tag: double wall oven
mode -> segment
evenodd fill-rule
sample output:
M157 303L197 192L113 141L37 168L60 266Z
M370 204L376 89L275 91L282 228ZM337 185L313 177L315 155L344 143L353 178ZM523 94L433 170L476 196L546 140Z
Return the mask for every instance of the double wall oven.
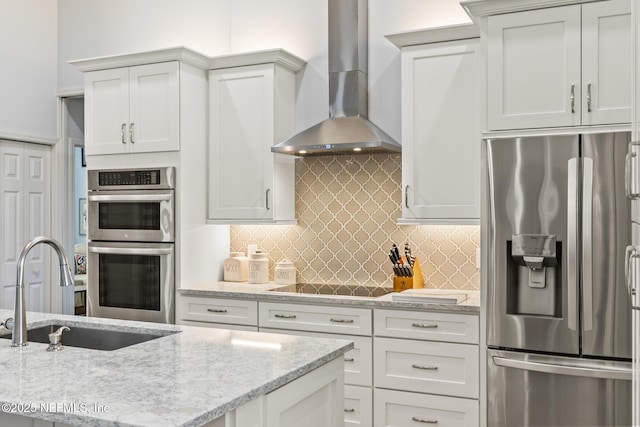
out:
M167 323L174 323L175 217L175 168L171 167L128 170L88 170L88 267L87 312L89 316Z

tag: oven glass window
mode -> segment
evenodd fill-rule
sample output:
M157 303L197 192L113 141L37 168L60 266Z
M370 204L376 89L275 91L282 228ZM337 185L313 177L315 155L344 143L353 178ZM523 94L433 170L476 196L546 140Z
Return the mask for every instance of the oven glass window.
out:
M160 230L160 202L143 202L127 203L109 202L109 203L99 203L99 219L98 217L99 228L104 230L113 229L148 230Z
M161 256L140 255L99 254L99 302L100 306L121 308L151 310L160 311Z

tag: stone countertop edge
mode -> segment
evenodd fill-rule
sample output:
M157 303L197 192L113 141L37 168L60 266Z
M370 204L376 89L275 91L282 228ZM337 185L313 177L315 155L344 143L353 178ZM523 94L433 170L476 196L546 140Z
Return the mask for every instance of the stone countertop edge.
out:
M350 341L164 324L27 312L28 328L54 324L134 332L150 332L167 336L113 351L103 351L69 347L57 353L46 352L47 344L33 342L22 348L11 348L11 339L0 339L0 406L5 413L6 405L35 405L30 409L16 414L49 421L100 427L168 426L197 427L216 419L261 395L266 394L341 356L355 346ZM233 339L252 343L257 340L275 345L278 350L234 344ZM39 404L68 404L68 409L50 411ZM10 317L14 312L0 309L0 319ZM97 411L95 405L106 405L111 409L106 412Z
M395 301L391 300L391 294L387 294L380 297L365 297L342 295L311 294L277 291L273 290L284 286L272 284L263 284L257 285L238 282L214 282L206 284L193 285L177 289L179 294L187 296L205 296L223 298L248 299L257 299L261 301L280 302L290 302L314 304L326 304L373 308L406 309L412 309L430 311L459 312L473 314L480 314L480 291L461 291L469 293L469 299L459 304L446 304L415 302Z

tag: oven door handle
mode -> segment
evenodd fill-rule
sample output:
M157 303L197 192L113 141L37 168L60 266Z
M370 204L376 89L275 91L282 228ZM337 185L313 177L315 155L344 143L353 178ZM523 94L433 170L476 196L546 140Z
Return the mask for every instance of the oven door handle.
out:
M105 247L89 247L88 250L89 252L101 254L112 254L135 255L170 255L174 249L172 247L158 248L127 248Z
M124 201L128 202L145 201L170 201L172 197L172 194L168 193L166 194L142 194L120 195L89 195L87 200L94 202L115 202Z

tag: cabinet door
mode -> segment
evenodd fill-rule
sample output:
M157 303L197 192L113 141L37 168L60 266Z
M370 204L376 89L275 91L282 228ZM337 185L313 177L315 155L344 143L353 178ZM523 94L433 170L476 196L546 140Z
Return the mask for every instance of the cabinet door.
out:
M471 40L410 48L403 51L402 62L403 155L402 160L403 186L403 218L442 221L477 220L480 216L480 147L479 100L480 96L479 63L479 40Z
M129 72L128 68L112 69L85 73L85 155L121 153L128 152L129 96Z
M583 4L582 12L582 124L589 125L627 123L631 122L631 59L631 21L630 4L628 0L612 0L601 2Z
M179 101L179 63L174 61L162 63L131 67L129 71L130 87L130 114L128 135L131 152L179 151Z
M274 64L259 65L210 71L210 129L209 172L210 182L209 205L209 218L214 219L272 219L273 174L274 156L270 150L274 142Z
M488 17L488 49L487 53L488 69L488 130L494 130L567 126L580 125L581 85L580 75L581 29L580 5L568 6L492 16Z

